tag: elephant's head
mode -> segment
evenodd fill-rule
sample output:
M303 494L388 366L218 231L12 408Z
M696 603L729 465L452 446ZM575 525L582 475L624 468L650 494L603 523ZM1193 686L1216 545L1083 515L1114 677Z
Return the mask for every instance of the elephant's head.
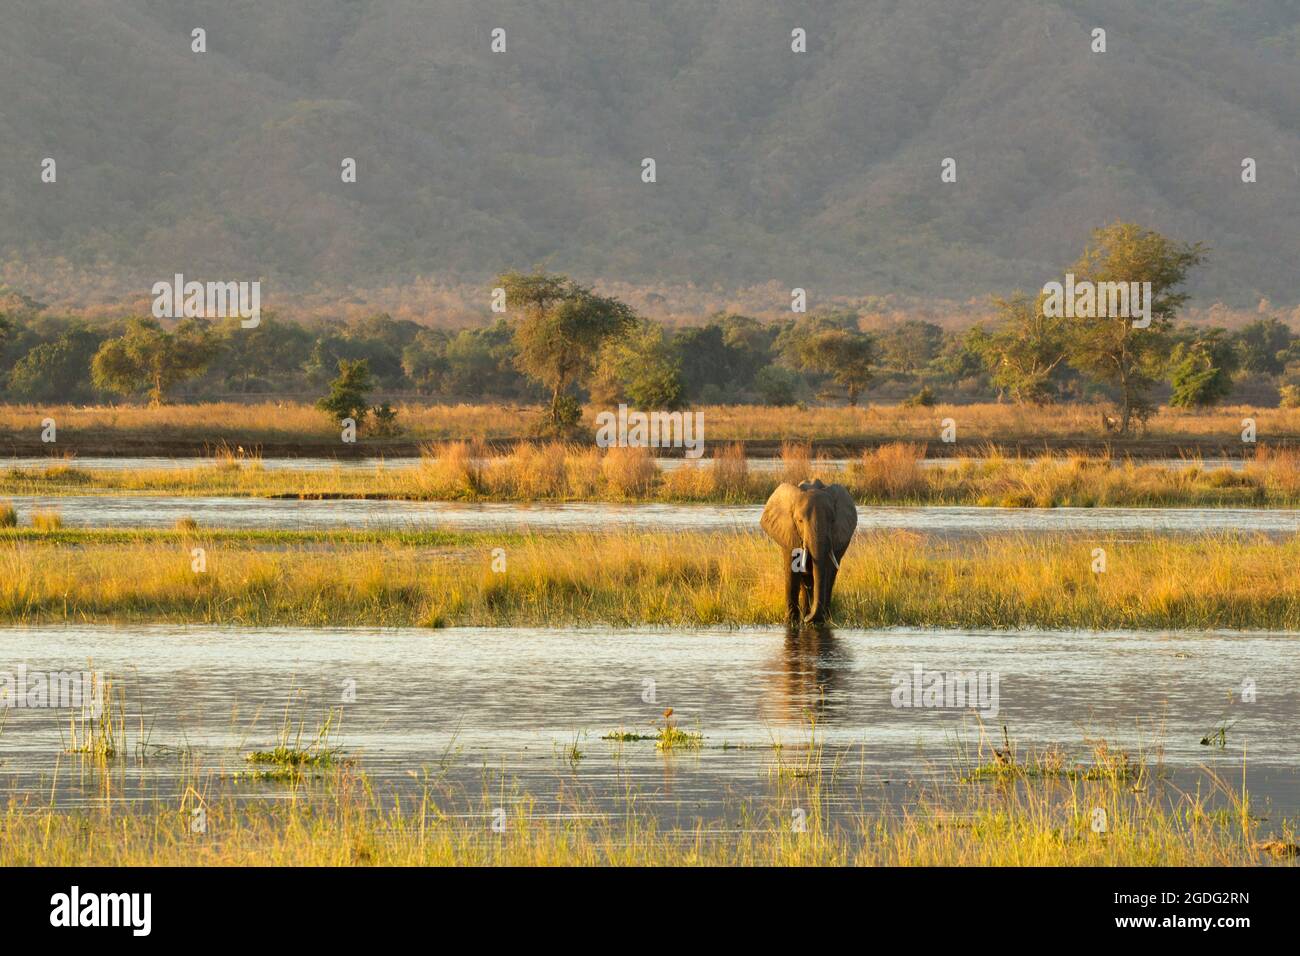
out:
M819 479L795 485L787 482L781 484L768 499L761 518L761 528L785 549L787 562L795 549L803 549L812 578L812 595L805 621L821 621L829 608L832 587L841 560L849 545L857 524L856 506L847 490L840 484L825 485Z

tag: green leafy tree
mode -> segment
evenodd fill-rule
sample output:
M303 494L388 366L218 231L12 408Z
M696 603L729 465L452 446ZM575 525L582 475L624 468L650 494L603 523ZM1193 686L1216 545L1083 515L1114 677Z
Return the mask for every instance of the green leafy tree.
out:
M965 330L946 334L942 349L932 365L939 379L951 386L956 387L964 383L970 388L983 393L991 386L991 377L986 364L984 347L989 334L979 325Z
M879 345L881 364L891 371L904 376L914 376L925 370L938 355L943 343L943 328L934 323L917 319L908 319L897 324L881 334Z
M843 389L850 406L856 406L860 395L873 381L877 356L875 341L872 336L859 332L840 329L829 329L813 334L801 340L799 353L802 367L827 375L835 385Z
M1054 400L1056 392L1053 376L1066 358L1065 320L1044 316L1041 295L1036 301L1019 291L1008 299L995 299L998 315L992 332L972 336L970 343L981 351L993 385L1013 398L1018 403L1044 404Z
M792 370L798 370L804 366L804 346L806 340L822 332L831 331L859 332L859 315L855 312L837 310L819 312L800 317L782 327L772 343L772 349L781 364Z
M1271 317L1254 321L1239 330L1235 337L1240 354L1240 365L1245 371L1262 374L1281 374L1284 370L1295 336L1288 325L1276 318Z
M699 399L707 395L740 398L753 390L755 377L761 369L772 362L772 343L778 329L773 325L739 314L717 313L703 326L682 328L674 333L672 343L680 361L683 384L687 397Z
M1199 335L1193 341L1179 343L1174 350L1170 363L1173 392L1170 401L1171 406L1189 408L1211 406L1226 398L1232 390L1232 375L1236 368L1238 359L1232 343L1222 328L1212 328Z
M604 341L628 331L636 318L630 307L615 299L603 297L563 276L539 273L523 274L511 272L498 277L498 284L505 290L507 306L520 314L514 325L514 338L517 349L516 365L524 374L537 381L551 393L547 430L558 432L570 429L577 423L576 404L560 401L567 392L587 380Z
M373 387L373 381L367 359L350 360L343 359L338 362L338 377L331 381L329 394L317 401L316 407L339 422L351 417L359 429L369 409L368 400Z
M17 397L33 401L85 401L93 398L94 394L87 381L86 371L104 340L104 335L83 326L76 326L61 334L58 339L38 345L27 352L12 368L9 378L10 391Z
M509 323L502 319L488 327L462 330L448 341L445 352L447 367L441 390L442 394L453 397L477 397L490 396L498 398L535 400L541 393L517 368L514 333Z
M1153 408L1149 395L1162 378L1169 357L1172 320L1188 296L1174 290L1183 283L1189 270L1204 260L1205 252L1201 244L1184 244L1132 223L1118 222L1094 231L1092 242L1072 269L1077 281L1151 283L1150 326L1137 329L1132 320L1119 317L1079 318L1067 320L1067 361L1092 381L1114 392L1119 410L1118 432L1127 433L1134 418L1144 422Z
M676 410L683 406L683 386L679 360L662 327L650 321L644 321L624 335L607 339L603 345L592 380L591 395L593 401L609 405L625 400L640 409Z
M123 336L109 339L102 344L91 362L91 379L97 388L128 396L147 393L152 406L163 404L169 391L177 385L201 374L212 360L215 353L214 338L207 322L199 319L187 319L178 324L173 331L164 330L160 323L150 318L131 318Z
M446 379L449 365L446 356L448 335L442 330L424 329L415 336L414 340L404 347L402 353L402 367L406 376L421 394L432 395L440 392Z
M755 384L762 401L765 405L782 406L795 405L797 389L799 382L797 377L791 370L775 365L770 365L760 370L756 377Z
M301 387L300 373L314 342L314 334L296 322L278 321L274 313L264 309L261 323L253 328L244 328L237 317L226 320L215 325L216 355L206 370L205 381L217 384L225 391L248 393L296 390Z

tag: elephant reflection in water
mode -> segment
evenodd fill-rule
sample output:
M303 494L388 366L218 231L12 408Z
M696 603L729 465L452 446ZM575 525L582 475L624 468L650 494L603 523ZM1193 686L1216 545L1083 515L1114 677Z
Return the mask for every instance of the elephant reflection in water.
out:
M851 662L849 652L830 627L824 625L805 627L790 625L786 629L782 645L766 668L762 705L764 719L783 724L805 724L810 714L820 721L834 719L843 700L842 687Z

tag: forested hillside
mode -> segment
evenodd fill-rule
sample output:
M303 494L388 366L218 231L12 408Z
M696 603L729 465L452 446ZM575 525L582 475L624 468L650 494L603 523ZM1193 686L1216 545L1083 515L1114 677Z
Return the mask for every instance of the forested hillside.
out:
M138 290L177 271L196 277L262 277L272 302L294 289L338 293L424 281L477 284L503 269L538 265L600 283L732 289L803 286L824 297L899 294L959 299L1042 284L1101 224L1123 218L1211 248L1190 289L1200 300L1300 302L1300 12L1293 3L992 1L975 6L944 0L387 0L21 0L4 8L0 41L0 258L11 286L50 301L75 302L91 288ZM57 184L40 182L42 158L57 158ZM940 184L942 158L957 159L957 183ZM190 30L206 29L208 53L191 53ZM1090 52L1090 31L1107 29L1107 53ZM1256 159L1259 182L1242 184L1240 162ZM357 183L341 182L342 158L357 159ZM807 53L790 51L792 28L807 30ZM641 182L642 158L656 159L658 182ZM506 29L506 53L489 50L494 27Z

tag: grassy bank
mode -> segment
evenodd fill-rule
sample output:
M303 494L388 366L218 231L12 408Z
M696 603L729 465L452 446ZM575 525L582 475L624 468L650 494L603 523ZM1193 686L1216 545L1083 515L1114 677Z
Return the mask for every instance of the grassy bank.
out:
M714 822L663 830L651 813L632 802L618 817L586 810L565 822L536 810L526 794L508 812L503 833L490 829L493 802L485 799L479 814L449 813L433 791L404 800L380 799L363 778L338 770L320 785L298 786L293 799L253 802L206 797L191 788L183 800L70 811L12 803L0 817L0 866L135 866L560 865L1195 866L1265 865L1293 860L1294 836L1285 826L1280 835L1262 837L1248 797L1215 782L1206 798L1134 799L1129 778L1039 780L1028 786L990 784L937 794L914 808L861 817L848 824L828 824L817 786L793 786L773 804L735 808L748 825L739 830ZM805 809L806 829L797 832L791 825L791 806ZM1093 832L1094 812L1105 810L1106 833ZM203 807L205 831L194 832L192 811Z
M1073 455L1008 458L997 455L926 468L921 447L897 442L866 452L845 466L814 456L807 444L786 443L776 470L751 469L740 444L727 445L715 456L663 470L646 448L593 449L569 445L521 446L510 454L493 456L485 446L456 441L428 448L417 466L295 471L265 468L260 461L226 457L196 468L106 470L79 467L74 463L0 470L0 495L57 495L104 493L328 498L337 497L464 501L614 501L763 503L778 483L815 477L845 483L860 504L937 504L1018 507L1180 506L1185 507L1291 507L1300 505L1300 452L1265 448L1241 470L1197 466L1173 468L1102 457Z
M1119 438L1101 425L1110 408L1093 405L1022 407L1004 403L908 408L896 405L796 408L761 406L702 406L691 410L704 414L705 436L710 443L745 442L764 455L782 441L813 441L859 449L891 442L931 443L936 453L975 449L988 444L1035 449L1106 444L1139 455L1176 455L1179 449L1200 447L1241 454L1242 418L1254 418L1261 441L1287 443L1300 442L1300 410L1237 406L1195 411L1161 408L1143 432ZM39 439L44 419L52 418L58 426L58 449L88 454L195 454L222 445L264 450L268 454L337 455L413 453L421 442L482 439L502 443L530 439L543 413L539 406L397 404L401 435L383 440L362 436L358 445L342 446L338 429L309 403L266 402L258 404L212 403L160 407L120 406L0 405L0 454L47 454L53 449ZM957 428L955 447L939 444L941 423L951 417ZM583 433L595 435L598 406L583 409Z
M608 533L499 537L477 535L442 544L412 542L399 536L331 545L280 538L275 548L231 534L200 531L97 539L91 531L81 541L19 530L0 535L0 621L11 623L123 621L271 625L670 625L775 625L783 619L782 554L761 535ZM1000 538L949 545L907 533L859 535L845 560L836 589L835 624L860 627L927 626L978 628L1217 628L1300 630L1300 538L1279 543L1257 538ZM1093 573L1094 548L1106 550L1106 572ZM193 571L193 548L203 548L206 571ZM506 570L493 571L493 548L500 547Z

